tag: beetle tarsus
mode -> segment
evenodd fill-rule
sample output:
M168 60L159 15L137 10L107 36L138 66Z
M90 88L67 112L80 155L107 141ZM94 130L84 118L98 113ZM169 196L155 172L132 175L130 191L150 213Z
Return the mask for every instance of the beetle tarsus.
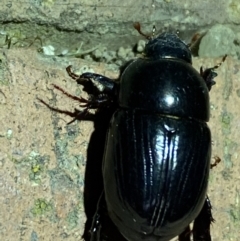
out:
M62 92L62 93L68 97L81 103L88 103L88 100L87 100L82 97L78 97L74 95L72 95L69 93L65 91L65 90L58 86L54 84L53 83L53 87L58 90Z
M216 81L215 83L214 79L217 75L218 74L214 71L222 65L225 60L227 56L228 55L224 55L221 62L213 67L205 69L204 71L202 66L200 69L200 74L205 81L209 91L210 91L213 85L215 85Z
M77 120L93 120L95 115L91 113L88 112L88 108L85 108L85 109L81 111L75 108L74 112L69 111L65 110L62 110L51 106L41 99L39 98L36 99L41 102L43 104L49 109L53 111L58 113L67 115L74 118L74 119L67 123L68 125L72 123Z
M215 156L213 157L215 161L213 161L215 162L211 164L210 167L211 169L216 166L221 162L221 158L219 156Z

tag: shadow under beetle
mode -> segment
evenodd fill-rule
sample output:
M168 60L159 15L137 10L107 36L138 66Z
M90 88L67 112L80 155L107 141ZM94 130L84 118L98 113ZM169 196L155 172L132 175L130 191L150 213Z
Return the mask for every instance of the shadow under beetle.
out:
M214 78L218 75L214 72L224 61L227 56L224 56L221 63L205 70L201 68L199 73L192 66L192 56L189 46L179 39L178 35L171 33L163 33L154 38L154 29L151 37L141 33L140 24L136 23L135 28L148 39L143 56L130 62L121 75L118 82L101 75L93 73L85 73L79 76L71 72L71 66L67 67L67 72L78 84L83 85L85 90L89 95L88 99L71 95L56 85L53 86L69 97L80 102L80 106L85 108L81 111L76 109L72 112L57 109L50 106L42 100L39 100L52 110L74 117L73 121L77 119L87 119L91 114L88 110L93 109L101 110L114 107L114 113L109 124L104 153L102 169L104 187L93 218L91 231L91 241L113 240L107 233L109 221L120 234L120 240L137 241L141 240L152 241L167 241L178 235L180 241L190 241L192 235L194 241L211 241L210 226L213 221L210 202L206 194L210 167L211 151L211 133L206 123L209 119L209 92L215 83ZM194 220L192 231L188 225Z

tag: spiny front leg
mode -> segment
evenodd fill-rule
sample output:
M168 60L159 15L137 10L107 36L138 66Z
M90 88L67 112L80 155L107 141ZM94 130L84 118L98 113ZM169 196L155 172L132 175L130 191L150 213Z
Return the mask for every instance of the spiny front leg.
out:
M100 92L112 94L115 90L117 84L116 81L113 80L105 76L93 73L88 72L84 73L81 75L77 75L71 71L71 67L73 67L71 65L66 68L67 72L71 78L73 78L79 84L85 87L86 92L89 94L96 94L96 92ZM92 86L89 85L91 82Z
M80 107L84 107L84 109L83 110L79 110L75 108L74 112L59 109L51 106L41 99L37 98L40 102L49 108L50 110L73 117L74 119L67 124L70 124L76 120L93 120L93 118L94 114L90 113L89 110L92 109L99 109L109 105L111 105L111 99L107 96L109 95L99 94L96 96L90 96L89 99L84 99L86 98L76 96L69 93L60 87L56 85L53 84L53 87L61 92L68 97L79 102L80 103Z
M87 110L92 109L96 109L101 108L105 105L107 105L110 101L108 95L99 93L96 96L90 95L88 99L86 99L80 96L80 97L73 95L72 95L66 91L62 88L54 84L53 83L53 87L58 90L62 92L65 95L70 98L79 102L80 102L80 107L84 107Z
M94 114L90 113L89 110L94 109L99 110L105 108L110 108L117 105L117 84L115 81L104 76L92 73L85 73L79 76L75 74L71 71L71 66L68 66L66 69L70 77L76 80L76 82L84 87L83 90L87 92L88 96L87 99L73 95L69 93L62 88L58 86L53 84L53 87L68 97L80 103L80 107L85 108L81 111L77 109L73 112L58 109L51 106L44 101L38 98L39 101L50 109L59 113L65 114L70 116L74 118L69 124L73 122L78 119L81 120L93 120Z

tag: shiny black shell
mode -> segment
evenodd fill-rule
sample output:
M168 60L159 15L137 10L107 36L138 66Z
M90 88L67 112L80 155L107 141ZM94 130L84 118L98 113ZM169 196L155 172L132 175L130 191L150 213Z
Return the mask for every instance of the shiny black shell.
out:
M146 240L151 241L166 241L180 234L198 215L203 205L206 195L210 164L211 148L211 133L206 123L209 119L209 92L204 80L191 64L191 55L187 45L171 34L161 36L149 41L145 49L145 57L133 61L125 70L120 78L119 93L119 107L112 118L108 132L105 153L103 161L103 174L105 197L109 216L126 239L130 241Z
M206 124L192 120L188 120L166 117L150 113L143 113L139 110L119 110L114 114L108 136L105 153L103 169L105 196L107 204L109 215L120 231L127 239L132 241L143 240L169 240L182 232L190 222L194 220L202 208L204 200L206 196L211 150L211 142L210 131Z
M197 71L193 68L191 64L185 62L179 59L164 59L157 59L159 60L147 59L137 59L127 67L121 78L119 98L119 107L136 109L153 112L160 114L186 118L193 118L200 121L209 121L209 91L203 79Z

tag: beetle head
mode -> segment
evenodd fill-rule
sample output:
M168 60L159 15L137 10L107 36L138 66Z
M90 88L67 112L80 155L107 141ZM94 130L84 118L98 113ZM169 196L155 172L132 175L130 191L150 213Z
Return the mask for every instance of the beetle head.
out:
M164 58L176 58L181 59L191 64L192 62L192 57L191 52L187 44L186 44L175 34L166 32L159 35L155 38L150 38L145 47L145 48L144 52L146 57L151 58L157 59Z

